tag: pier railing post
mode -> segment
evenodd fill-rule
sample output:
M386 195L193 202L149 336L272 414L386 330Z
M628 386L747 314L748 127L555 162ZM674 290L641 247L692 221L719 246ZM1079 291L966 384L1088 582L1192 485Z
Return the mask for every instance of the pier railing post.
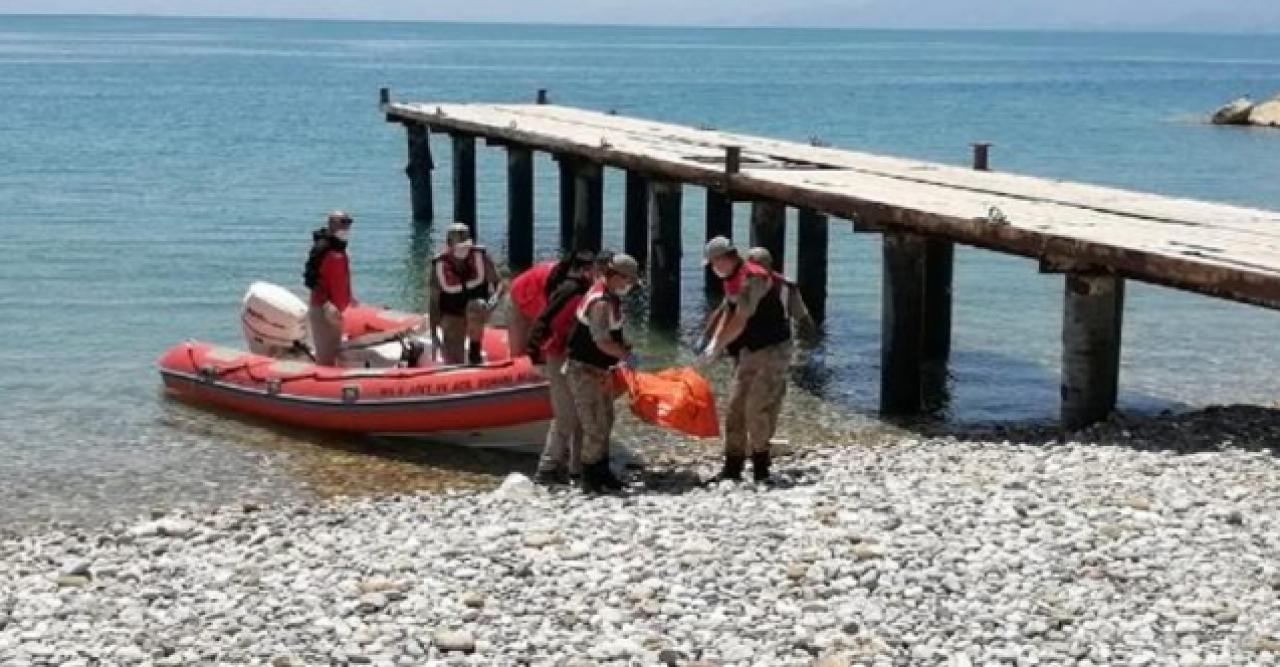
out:
M405 172L410 184L412 218L415 223L430 224L434 218L432 183L431 173L435 166L431 153L428 128L422 123L405 123L408 147L408 160Z
M508 250L507 257L508 263L515 272L532 266L534 237L534 167L532 150L526 147L513 145L507 148L508 181Z
M452 143L452 165L454 205L454 221L464 223L470 228L473 239L478 239L477 229L476 180L476 137L471 135L456 133L451 135Z
M923 236L908 232L886 231L883 236L882 336L880 412L886 416L907 416L919 414L923 408L922 362L925 316L924 310L927 257L927 240Z
M753 248L757 246L766 248L773 256L773 270L783 272L785 248L786 220L786 206L780 203L769 201L758 201L753 204L750 233L750 244Z
M674 181L650 180L650 267L648 273L650 296L650 322L653 326L670 330L678 327L680 314L682 239L681 232L682 184Z
M800 293L813 319L820 323L825 319L828 271L829 222L826 216L811 209L799 209L797 219L797 282Z
M705 236L706 240L719 236L733 238L733 202L725 193L709 188L706 192L706 213ZM714 273L709 266L704 269L704 283L706 291L714 296L722 293L723 289L722 282Z
M647 267L649 246L649 192L647 180L642 174L628 169L625 179L624 244L624 251L635 258L643 270Z
M571 247L575 250L587 249L599 251L602 242L603 228L603 167L598 163L579 161L574 172L573 242Z
M1063 333L1063 358L1061 392L1061 424L1064 429L1072 431L1104 419L1114 410L1117 401L1124 294L1124 280L1117 276L1068 273L1065 278Z

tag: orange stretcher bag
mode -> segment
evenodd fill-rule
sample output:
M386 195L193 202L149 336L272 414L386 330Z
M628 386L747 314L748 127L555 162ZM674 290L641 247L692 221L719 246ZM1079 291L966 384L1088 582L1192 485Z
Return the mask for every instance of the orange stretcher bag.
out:
M720 433L715 399L708 381L691 367L679 367L653 373L641 372L625 368L617 369L615 378L625 387L630 399L631 410L641 420L686 434L701 437L717 437Z

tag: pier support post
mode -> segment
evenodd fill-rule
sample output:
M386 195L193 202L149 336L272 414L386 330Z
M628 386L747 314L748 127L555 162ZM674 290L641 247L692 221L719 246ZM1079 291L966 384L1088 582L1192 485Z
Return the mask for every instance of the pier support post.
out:
M649 193L647 179L640 173L628 169L625 179L624 246L624 251L636 259L642 269L646 268L648 263L649 237Z
M1124 292L1124 279L1116 276L1068 273L1065 278L1063 333L1063 361L1061 387L1061 423L1065 430L1072 431L1104 419L1114 410L1117 401Z
M882 339L880 412L886 416L907 416L919 414L923 410L922 355L924 341L927 240L923 236L907 232L887 231L883 236Z
M508 245L507 260L513 271L519 271L532 266L534 238L534 171L532 150L526 147L516 146L509 146L507 150L508 180L508 226L507 231Z
M603 166L597 163L580 161L575 164L574 178L573 240L571 248L576 251L584 249L599 250L602 242L603 228Z
M726 194L709 188L706 192L706 214L705 237L708 241L716 236L733 237L733 202ZM718 296L724 291L722 282L708 265L704 270L704 282L706 291L710 294Z
M559 176L559 222L560 250L566 253L571 251L573 246L574 216L576 193L576 185L575 160L569 156L558 155L554 157L557 163Z
M800 293L810 313L816 322L821 323L825 318L825 310L827 294L828 266L829 222L826 216L810 209L799 209L797 220L797 282Z
M405 172L410 184L412 217L415 223L429 224L433 222L434 216L432 181L431 173L435 166L431 153L428 127L420 123L405 123L408 147L408 160Z
M650 322L652 326L670 330L678 327L680 314L682 238L681 233L682 184L674 181L651 180L649 184L650 202L650 268L648 272L650 295Z
M782 272L784 263L786 223L786 206L780 203L768 201L758 201L753 204L750 234L750 243L752 247L764 247L773 255L774 271Z
M454 211L454 221L466 224L471 230L472 238L478 240L476 206L476 138L470 135L456 133L451 135L452 143L452 164Z
M927 238L925 244L924 326L922 348L923 391L926 404L930 407L940 406L947 401L947 382L952 333L952 292L954 257L954 244L944 239Z

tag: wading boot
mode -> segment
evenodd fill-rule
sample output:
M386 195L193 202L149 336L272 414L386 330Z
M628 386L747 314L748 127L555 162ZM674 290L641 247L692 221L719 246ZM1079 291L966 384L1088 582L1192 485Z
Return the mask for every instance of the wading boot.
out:
M533 480L535 484L546 487L561 486L566 486L570 484L570 479L568 473L563 470L538 470Z
M612 472L607 459L596 463L583 466L581 488L584 493L608 493L620 491L623 486L621 482Z
M471 341L469 348L468 364L472 366L478 366L483 364L482 345L480 341Z
M721 472L710 481L714 482L729 481L738 482L742 480L742 475L745 464L745 457L739 456L726 456L723 465Z
M768 451L763 453L756 453L752 455L753 471L753 480L758 483L767 482L770 480L770 473L771 455Z

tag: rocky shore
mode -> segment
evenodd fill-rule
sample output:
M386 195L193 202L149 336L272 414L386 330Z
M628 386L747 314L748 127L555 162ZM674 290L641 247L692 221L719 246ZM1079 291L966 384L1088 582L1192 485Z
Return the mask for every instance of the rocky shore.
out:
M545 492L515 475L496 490L260 507L249 504L197 515L156 516L97 529L62 528L0 538L0 665L825 665L1265 665L1280 662L1280 463L1265 446L1277 423L1271 411L1246 409L1199 418L1240 425L1241 435L1200 433L1193 418L1114 422L1087 434L1093 442L1018 444L974 438L887 436L880 442L800 450L779 460L782 481L773 489L746 484L702 488L680 470L632 472L633 487L622 497L585 498L574 492Z
M1211 118L1212 123L1218 125L1248 125L1264 127L1280 127L1280 94L1274 98L1265 102L1256 103L1247 97L1239 98L1228 103L1216 111Z

